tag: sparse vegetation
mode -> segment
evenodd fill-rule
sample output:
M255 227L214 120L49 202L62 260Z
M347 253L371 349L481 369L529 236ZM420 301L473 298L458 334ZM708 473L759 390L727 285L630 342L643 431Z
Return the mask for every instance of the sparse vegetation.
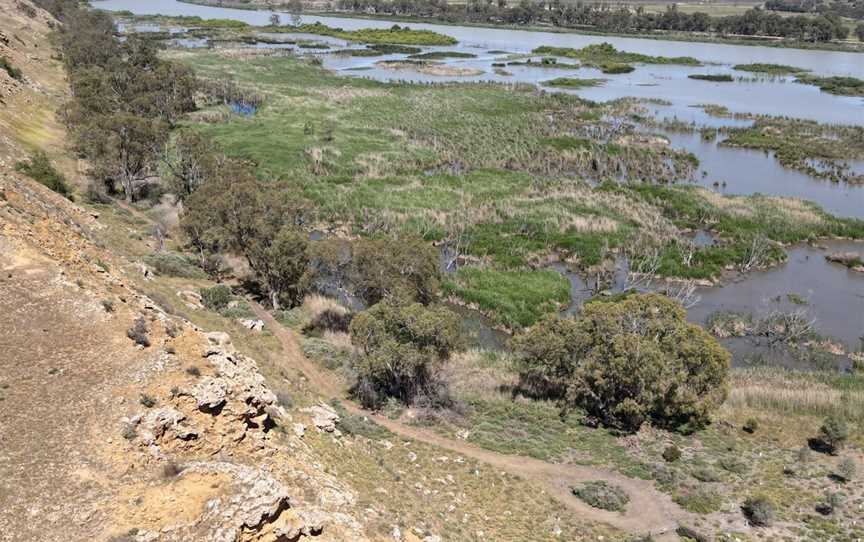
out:
M12 65L11 61L4 56L0 56L0 69L4 70L8 75L10 77L15 80L21 80L23 77L21 70Z
M602 79L584 79L568 77L562 77L545 81L541 84L544 86L571 88L582 88L598 86L603 84L606 81Z
M37 151L31 155L29 161L23 161L15 163L15 169L23 173L52 190L64 196L71 197L71 190L63 174L56 170L45 152L41 151Z
M127 330L127 337L135 342L135 344L145 347L149 347L151 343L148 334L149 331L144 317L139 317L134 320L132 327Z
M734 70L758 73L762 73L772 75L781 75L796 74L808 71L806 70L792 66L776 64L760 63L753 63L749 64L739 64L734 66Z

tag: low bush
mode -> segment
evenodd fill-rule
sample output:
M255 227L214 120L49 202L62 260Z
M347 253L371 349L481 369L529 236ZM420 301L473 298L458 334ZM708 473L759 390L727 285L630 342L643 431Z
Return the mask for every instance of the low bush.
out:
M314 317L308 325L304 327L304 332L309 333L328 331L339 332L348 332L350 324L353 319L354 315L347 312L330 309L326 309Z
M148 330L146 320L142 317L138 317L127 331L127 337L134 341L138 345L145 347L149 347L151 343L148 336Z
M702 514L708 514L720 510L722 503L722 496L715 491L704 488L696 488L694 489L685 489L676 494L673 500L683 508L690 512Z
M755 433L759 426L758 420L754 418L748 418L743 426L744 431L751 434Z
M748 521L752 526L763 527L768 527L772 525L776 515L775 506L772 500L765 496L759 495L747 499L742 506L742 510Z
M2 69L13 79L17 80L21 80L23 77L21 70L12 65L10 61L5 57L0 56L0 69Z
M149 255L144 258L145 263L151 267L157 274L162 275L184 278L203 279L208 277L198 266L196 260L186 255L168 251L163 251Z
M681 452L677 445L672 444L665 448L662 454L662 456L665 461L670 463L678 461L681 457Z
M212 287L199 290L203 305L207 308L214 311L219 312L227 308L232 299L231 289L225 285L219 285Z
M749 470L749 468L745 462L737 458L731 457L723 457L718 463L720 467L729 472L740 475L746 474Z
M857 466L855 462L850 456L842 460L838 466L835 475L838 479L845 483L851 482L855 477L857 470Z
M845 501L844 494L837 492L830 491L825 493L825 500L817 505L816 508L817 512L824 515L832 515L842 507Z
M66 181L65 177L53 167L46 153L39 151L31 155L28 161L17 162L15 165L16 170L25 174L53 191L65 196L69 197L72 192Z
M692 476L699 481L708 483L713 482L720 482L720 476L714 469L707 467L696 468L692 473Z
M605 510L614 511L623 511L629 501L629 496L620 488L605 481L596 481L586 482L579 486L572 488L572 493L581 500L593 507Z

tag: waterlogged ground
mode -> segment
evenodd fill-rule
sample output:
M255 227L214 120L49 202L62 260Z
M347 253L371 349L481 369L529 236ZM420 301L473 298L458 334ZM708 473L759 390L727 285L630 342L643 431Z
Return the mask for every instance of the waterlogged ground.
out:
M864 124L864 99L836 96L822 92L814 86L795 83L787 76L767 77L731 69L736 64L757 62L789 65L808 70L815 74L864 77L864 62L854 53L784 49L764 47L697 43L617 37L586 36L577 34L479 28L411 23L412 28L433 30L453 37L459 41L457 46L426 49L437 51L457 51L475 54L478 58L442 60L448 65L469 70L481 70L483 74L454 76L422 74L412 70L392 70L375 67L379 60L404 58L405 54L382 57L345 57L324 55L325 66L354 75L385 80L434 81L461 80L487 80L537 83L556 77L602 78L607 80L602 86L578 90L579 95L594 100L609 100L626 96L666 100L679 107L701 103L714 103L728 107L730 111L791 116L835 123ZM607 75L591 68L572 70L509 66L502 68L513 75L497 74L492 64L501 62L506 55L490 54L489 50L528 55L535 47L546 46L578 48L602 42L610 43L620 50L659 56L692 56L706 65L699 67L641 64L630 74ZM137 1L133 0L99 0L93 6L109 10L127 10L137 14L187 15L205 18L230 18L256 25L267 25L271 12L239 10L185 4L170 0ZM346 29L390 27L391 22L351 18L304 16L303 23L317 22ZM718 83L689 79L688 74L728 74L743 80L730 83Z
M338 39L307 34L263 34L254 47L296 49L299 54L319 56L327 68L343 75L385 81L406 81L428 83L488 81L542 85L548 80L560 77L604 80L600 85L561 90L601 102L628 96L646 100L646 112L656 122L673 121L693 124L693 131L674 131L645 127L645 131L664 135L675 149L687 150L700 160L696 173L679 182L695 183L723 194L768 194L800 198L813 201L835 216L864 217L864 187L815 179L803 173L782 167L771 153L721 146L723 135L705 140L697 128L732 128L749 126L753 121L728 115L712 116L697 104L717 104L731 112L787 116L841 124L864 125L864 99L830 95L813 86L795 83L793 76L765 76L732 69L735 64L755 62L785 64L811 70L814 74L864 76L864 62L859 54L681 42L416 24L412 28L429 29L457 38L460 44L447 47L424 47L422 51L474 55L470 58L439 58L434 61L443 69L423 70L411 65L385 66L382 62L410 60L406 54L354 56L334 52L364 47ZM862 244L830 242L827 249L800 245L789 249L787 263L737 279L727 277L720 287L700 287L696 293L699 300L689 311L690 320L703 324L715 311L735 311L758 315L779 309L804 310L817 321L819 329L853 349L864 331L864 275L826 261L825 256L830 251L851 251L864 254ZM636 64L633 73L610 75L593 68L547 67L521 64L530 59L539 62L542 57L529 52L540 45L577 48L606 41L621 50L664 56L693 56L703 62L703 66ZM267 25L270 12L221 9L161 0L145 3L128 0L95 1L97 7L143 14L196 15L205 18L231 18L257 25ZM568 279L572 301L564 310L571 313L594 294L590 278L559 263L553 269ZM483 347L499 346L506 337L492 329L493 323L464 310L465 324ZM392 26L384 21L304 16L303 23L317 22L349 29ZM731 74L734 82L720 83L690 79L689 74ZM617 271L611 292L629 286L625 265ZM207 46L207 39L177 42L185 47ZM697 233L696 243L712 243L713 234ZM739 362L748 348L735 348ZM160 31L151 25L138 31ZM279 39L298 43L273 44ZM559 58L561 64L575 61ZM852 170L862 165L853 161Z

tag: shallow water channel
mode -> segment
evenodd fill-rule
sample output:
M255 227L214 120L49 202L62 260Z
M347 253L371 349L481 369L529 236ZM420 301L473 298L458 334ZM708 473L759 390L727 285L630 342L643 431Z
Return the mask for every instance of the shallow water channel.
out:
M572 91L585 98L600 101L629 97L663 101L668 105L648 107L657 118L677 119L707 127L744 126L750 121L710 116L695 105L714 104L727 107L731 112L782 115L830 123L864 125L864 99L830 95L813 86L796 83L792 77L762 77L732 69L735 64L757 62L793 65L820 75L845 75L864 78L864 55L852 53L689 42L532 31L409 23L412 28L433 30L457 38L458 46L422 48L426 51L456 51L474 54L475 58L443 59L445 65L483 71L475 75L430 75L411 70L395 70L375 65L382 60L404 60L405 55L358 57L334 54L323 49L297 48L300 53L321 55L326 67L354 77L428 82L461 81L494 81L538 84L557 77L605 78L604 85ZM689 320L703 324L710 314L719 310L764 314L775 309L804 309L817 323L817 329L854 348L864 333L864 275L824 260L827 252L852 251L864 254L864 244L832 240L825 250L806 246L789 248L789 262L773 269L752 273L743 279L727 280L723 286L699 289L700 302L688 311ZM864 217L864 188L813 179L805 174L783 168L769 153L718 146L719 140L704 141L698 133L665 133L674 147L687 149L700 159L700 171L694 182L731 194L764 193L808 199L841 216ZM553 68L513 65L496 70L491 64L509 61L501 51L525 55L540 45L578 48L607 41L620 50L660 56L692 56L706 64L700 67L641 64L630 74L608 75L591 68ZM126 10L136 14L182 15L240 20L255 25L267 25L272 12L199 6L170 0L97 0L93 6L111 11ZM499 348L504 337L475 313L460 309L481 346ZM303 23L317 22L346 29L391 27L393 22L355 18L303 16ZM573 302L566 312L575 311L591 294L583 278L563 268L558 269L571 280ZM287 34L285 40L307 40L330 45L333 49L360 46L321 36ZM687 78L694 73L729 74L737 79L726 84ZM627 269L620 269L617 282L623 286ZM789 293L804 299L805 305L791 302ZM188 45L202 46L200 40ZM260 47L275 47L261 42Z

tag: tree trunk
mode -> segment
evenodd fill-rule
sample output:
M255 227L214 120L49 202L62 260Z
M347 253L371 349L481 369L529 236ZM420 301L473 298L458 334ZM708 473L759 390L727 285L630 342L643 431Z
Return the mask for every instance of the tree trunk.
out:
M272 307L276 311L280 310L280 306L277 292L273 291L270 292L271 303Z

